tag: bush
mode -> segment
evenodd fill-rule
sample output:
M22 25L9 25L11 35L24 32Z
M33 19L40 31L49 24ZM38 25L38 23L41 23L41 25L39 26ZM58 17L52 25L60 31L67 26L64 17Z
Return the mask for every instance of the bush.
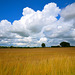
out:
M52 46L50 47L55 48L59 47L61 46Z

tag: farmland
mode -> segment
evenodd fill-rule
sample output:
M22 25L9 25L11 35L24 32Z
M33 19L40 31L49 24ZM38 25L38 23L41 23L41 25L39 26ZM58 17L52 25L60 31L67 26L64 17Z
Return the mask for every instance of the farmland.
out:
M75 47L69 47L67 48L26 48L28 49L24 48L23 49L21 48L7 48L3 49L5 48L0 49L0 75L75 75Z

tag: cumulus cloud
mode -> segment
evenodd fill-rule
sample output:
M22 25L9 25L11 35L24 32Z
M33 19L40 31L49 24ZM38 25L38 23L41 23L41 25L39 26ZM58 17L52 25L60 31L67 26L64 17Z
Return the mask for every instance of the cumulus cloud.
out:
M44 15L48 17L51 16L57 17L59 12L60 12L60 10L58 6L57 8L57 4L53 3L49 3L48 5L47 3L44 7L43 12L42 10L43 14Z
M75 43L74 37L75 39L75 10L74 6L75 8L75 3L74 3L70 5L69 5L63 9L61 11L60 16L61 16L59 20L51 25L52 26L49 25L44 28L44 33L46 37L50 38L54 38L54 39L56 38L59 39L57 38L62 39L65 41L68 41L69 42L73 45L75 45L74 41ZM73 42L73 43L72 44L72 42Z
M24 8L22 14L24 15L19 19L21 20L15 20L12 24L8 21L6 20L2 20L0 23L0 45L11 46L9 45L18 46L27 46L25 47L32 46L30 47L37 46L41 46L40 44L44 42L44 44L45 42L47 46L53 45L57 45L62 41L67 41L71 43L73 44L71 45L74 45L75 43L72 43L74 41L75 42L75 10L74 6L75 8L75 3L71 4L67 6L63 9L59 9L61 8L57 7L57 4L55 3L48 3L50 4L46 4L41 12L40 10L35 11L31 8L28 7ZM60 14L60 18L59 21L56 17Z
M34 13L36 12L32 9L28 7L27 7L23 9L23 13L22 13L24 16L29 15Z
M2 20L0 23L0 38L5 38L9 36L7 35L11 36L9 34L11 33L9 31L11 27L11 23L6 20Z
M46 43L47 42L47 38L43 37L44 38L40 38L39 42L38 40L37 43Z
M75 8L75 3L73 3L69 5L62 10L60 16L61 14L61 16L64 20L64 22L70 22L69 25L70 23L70 27L68 35L69 35L73 38L71 39L72 41L75 37L75 10L74 6Z
M61 16L66 20L68 20L75 19L75 3L69 5L61 11Z

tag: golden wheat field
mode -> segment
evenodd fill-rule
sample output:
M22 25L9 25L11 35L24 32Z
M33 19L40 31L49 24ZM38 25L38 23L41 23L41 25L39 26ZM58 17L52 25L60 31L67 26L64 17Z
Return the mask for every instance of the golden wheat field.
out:
M71 47L69 48L26 48L28 49L22 48L24 49L20 48L12 48L0 49L0 75L75 75L75 47Z

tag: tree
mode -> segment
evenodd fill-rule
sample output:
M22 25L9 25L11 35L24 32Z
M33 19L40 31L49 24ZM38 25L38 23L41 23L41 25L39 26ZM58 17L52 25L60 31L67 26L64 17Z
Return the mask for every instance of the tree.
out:
M42 43L41 46L44 47L45 47L45 43Z
M10 46L10 48L13 48L13 46Z
M70 43L66 42L61 42L60 45L62 47L70 47Z

